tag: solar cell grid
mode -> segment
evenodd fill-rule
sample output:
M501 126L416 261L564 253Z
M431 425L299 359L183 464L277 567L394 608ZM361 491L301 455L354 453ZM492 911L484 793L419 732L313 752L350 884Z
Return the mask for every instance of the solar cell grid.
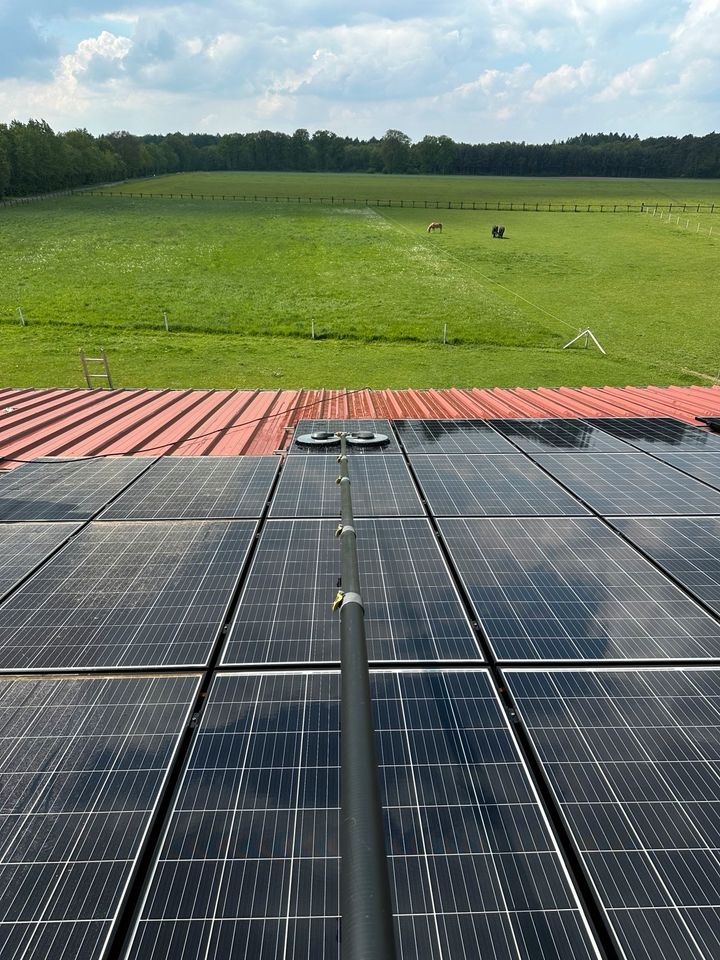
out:
M505 677L595 889L627 960L658 960L692 958L711 960L718 957L720 902L720 778L717 771L720 737L720 672L715 668L698 670L544 671L507 670Z
M649 418L603 418L589 419L588 423L598 427L603 431L640 449L650 452L670 452L674 450L720 450L720 438L705 429L671 418L653 417Z
M0 670L66 670L77 668L204 666L222 623L255 529L254 521L118 522L93 522L0 606Z
M14 524L10 523L0 524L0 599L68 538L79 527L75 523L37 523L27 522Z
M582 505L522 454L446 455L413 454L411 463L432 513L436 516L532 516L582 515L589 513Z
M710 659L720 656L720 625L636 551L596 518L529 519L486 520L452 519L440 521L440 530L486 634L499 660L619 660Z
M153 460L149 458L111 457L92 460L54 460L36 461L19 467L0 479L0 521L55 520L88 520L146 469Z
M133 519L216 519L259 518L267 501L272 483L279 465L279 457L162 457L103 513L102 519L112 520Z
M330 520L268 521L262 532L231 628L222 659L223 664L339 662L339 615L331 610L341 569L339 544L334 535L336 524ZM362 584L369 657L374 661L407 661L480 659L479 649L428 521L421 519L356 520L360 578Z
M416 452L433 453L514 453L514 447L494 430L486 420L420 420L406 419L393 421L393 424L405 449L410 453Z
M504 437L510 440L525 452L560 452L564 451L583 452L632 452L634 448L599 429L598 426L580 419L558 419L552 418L527 420L513 419L496 420L490 421L494 428Z
M0 954L14 960L97 960L106 955L106 947L173 759L199 687L199 676L149 677L0 680L0 696Z
M611 522L619 531L663 569L674 577L690 592L720 614L720 518L707 517L703 518L681 517L659 518L616 518Z
M328 432L334 434L340 431L351 433L361 431L381 434L389 438L389 443L382 446L370 446L348 445L348 455L358 455L392 453L400 453L389 419L320 419L318 420L302 420L297 423L293 440L288 452L292 454L319 455L336 457L339 453L339 445L308 447L296 444L297 437L318 432Z
M720 493L644 453L616 454L579 454L565 453L560 455L544 454L532 454L533 458L553 476L600 514L604 516L628 515L632 516L675 515L707 515L720 514Z
M424 511L402 455L370 458L355 458L349 468L354 516L424 516ZM340 491L336 481L340 470L335 458L297 458L287 458L271 506L270 517L340 517Z
M704 453L661 453L655 454L659 459L678 470L702 481L717 490L720 489L720 451Z
M222 675L214 681L127 958L251 956L261 958L338 956L339 675L297 673L288 675ZM484 672L376 673L372 680L390 869L401 957L490 957L500 960L574 960L598 956L522 761Z

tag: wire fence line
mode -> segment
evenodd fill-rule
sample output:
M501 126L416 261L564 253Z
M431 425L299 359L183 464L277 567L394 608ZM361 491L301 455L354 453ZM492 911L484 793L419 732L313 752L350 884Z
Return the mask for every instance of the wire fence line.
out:
M643 213L655 211L711 214L720 213L720 203L600 203L555 202L551 201L503 201L357 198L338 196L300 196L202 193L125 191L80 187L27 197L7 198L0 200L0 207L8 207L33 203L38 201L79 194L86 196L117 199L166 200L202 200L253 203L251 202L386 208L406 208L410 209L519 212L584 213Z
M92 188L83 190L84 195L131 199L210 200L232 202L252 202L275 203L388 208L407 208L411 209L516 212L601 213L613 213L644 212L655 209L660 210L703 213L720 213L720 204L686 203L669 202L665 204L650 203L628 204L559 202L455 200L352 198L341 196L319 196L315 197L260 194L175 193L97 190Z

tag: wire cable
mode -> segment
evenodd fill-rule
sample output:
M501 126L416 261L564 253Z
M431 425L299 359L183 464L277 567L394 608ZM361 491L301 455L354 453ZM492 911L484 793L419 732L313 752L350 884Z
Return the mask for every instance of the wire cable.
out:
M142 453L152 452L172 446L182 445L191 441L203 439L222 433L226 433L281 416L291 415L297 411L309 408L325 402L325 397L294 406L275 413L271 413L227 427L223 427L203 433L172 441L147 447L143 447L124 453L109 453L78 457L59 458L55 461L45 461L68 463L103 459L116 456L132 456ZM39 458L24 459L10 457L0 454L0 461L19 463L29 463L36 462ZM364 387L344 392L342 396L346 398L365 391L370 388ZM159 456L169 456L168 452Z

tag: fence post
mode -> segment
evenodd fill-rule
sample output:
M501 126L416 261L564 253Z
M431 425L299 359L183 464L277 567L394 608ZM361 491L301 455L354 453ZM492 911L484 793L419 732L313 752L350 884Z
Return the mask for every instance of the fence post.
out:
M22 308L18 307L18 311L20 322L23 327L26 326L26 322L24 316Z

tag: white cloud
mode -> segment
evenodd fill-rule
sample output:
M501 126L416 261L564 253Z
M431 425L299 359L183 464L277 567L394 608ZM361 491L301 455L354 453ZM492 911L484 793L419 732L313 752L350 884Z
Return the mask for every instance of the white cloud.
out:
M114 35L107 31L103 31L98 37L84 40L79 43L73 53L61 57L58 72L58 78L69 85L75 86L81 77L88 74L98 62L108 66L119 66L132 48L132 41L127 37ZM101 73L96 71L94 76L108 78L109 74L106 70Z
M568 97L586 91L595 80L595 66L593 61L587 60L578 68L565 64L536 80L528 94L528 99L536 103L546 103L550 101Z

